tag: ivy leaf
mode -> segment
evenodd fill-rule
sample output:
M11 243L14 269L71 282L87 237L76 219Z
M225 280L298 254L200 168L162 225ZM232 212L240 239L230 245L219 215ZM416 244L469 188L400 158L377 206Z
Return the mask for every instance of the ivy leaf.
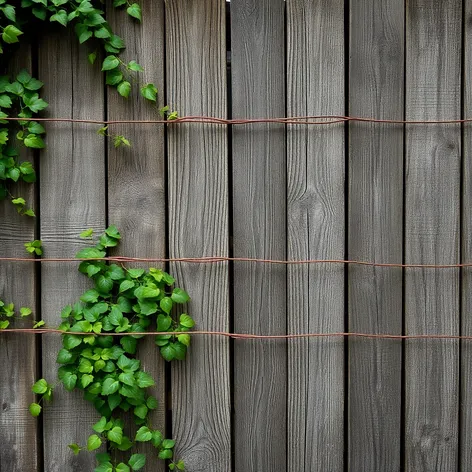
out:
M158 91L154 84L150 83L151 84L144 85L140 90L141 95L148 100L153 102L155 103L157 99L157 93Z
M98 433L103 433L101 432L105 431L105 427L107 423L107 421L106 417L102 416L100 420L95 424L93 425L92 429Z
M165 297L160 300L160 307L165 313L169 314L172 309L173 303L172 299L169 297Z
M7 25L3 30L2 38L5 43L10 44L14 43L19 42L18 37L19 36L23 34L23 32L14 26L12 25Z
M47 391L48 387L48 382L44 379L40 379L33 385L32 390L34 393L39 394L43 394Z
M32 11L33 15L37 17L39 19L43 21L46 20L47 12L47 11L45 8L41 7L36 7L38 8L33 8Z
M173 455L173 453L171 449L164 449L159 452L158 457L163 460L172 459Z
M192 328L195 324L194 320L188 315L186 314L181 314L179 319L180 325L186 328Z
M106 71L114 69L119 66L119 61L117 57L113 55L110 55L105 58L102 65L102 71Z
M135 61L130 61L127 66L127 69L130 70L138 72L144 71L144 68L139 64Z
M184 290L179 288L175 288L172 293L171 297L174 302L182 304L188 302L190 299L189 295Z
M102 27L95 31L94 36L100 39L106 39L111 37L111 33L110 32L106 27L102 26Z
M66 372L61 380L62 380L63 383L66 390L71 391L75 388L77 380L77 375L70 372Z
M112 463L107 461L108 462L104 462L100 463L100 465L94 469L94 472L113 472L113 467Z
M149 396L146 401L146 406L151 410L156 409L158 405L158 402L156 398L152 396Z
M40 123L33 121L31 123L30 121L27 128L30 133L35 134L43 134L45 133L45 129L44 128Z
M115 472L130 472L131 469L130 469L128 465L127 465L122 462L116 466Z
M41 149L45 148L45 144L42 138L41 137L34 134L30 134L24 139L24 143L26 147L37 149Z
M105 257L106 253L97 249L98 248L86 248L81 250L76 254L76 258L83 259L100 259L104 257Z
M128 462L129 465L133 471L137 471L144 467L144 466L146 462L146 456L143 454L133 454L130 458Z
M175 354L174 345L172 344L168 344L168 345L161 347L160 351L162 356L165 360L169 362L173 360L176 356Z
M21 83L20 83L17 81L13 82L13 83L6 85L5 90L6 91L15 95L19 96L23 94L24 92L24 88Z
M71 449L74 454L74 455L78 455L81 449L81 448L78 444L74 443L73 444L69 444L68 447Z
M120 339L120 343L125 351L126 352L130 354L135 354L137 345L137 340L134 338L130 336L124 336L124 337Z
M55 14L50 17L50 21L52 22L55 21L59 23L64 26L67 26L68 20L68 16L66 11L62 9L63 10L60 10Z
M17 22L16 21L15 7L11 5L6 5L6 6L1 8L6 18L13 22Z
M106 84L109 85L115 86L122 82L123 78L123 76L121 72L118 68L114 68L112 69L107 71L106 74Z
M118 391L120 385L119 381L112 378L106 378L103 383L101 394L104 395L110 395Z
M87 441L87 449L88 451L92 451L97 449L101 446L102 442L100 438L100 437L95 434L94 434L90 436L89 437Z
M127 2L127 0L113 0L113 5L114 7L118 7L126 4Z
M48 106L48 103L42 99L41 99L37 93L35 93L29 96L25 94L23 98L24 104L34 113L36 113L44 109Z
M140 427L137 432L135 437L135 441L142 442L146 442L151 440L152 438L152 434L151 430L147 427L145 426Z
M170 327L172 323L172 319L171 317L167 315L159 314L157 320L157 329L159 332L163 332L167 331Z
M120 95L126 98L128 98L129 95L131 90L131 84L127 81L123 81L118 85L117 90Z
M121 427L115 426L108 432L107 437L112 441L118 444L121 444L123 437L123 432Z
M12 101L10 97L8 95L4 94L5 95L0 95L0 107L5 108L10 108L12 105Z
M142 16L140 4L134 3L127 8L127 12L130 16L135 18L140 21L142 20Z
M108 39L108 44L113 48L120 50L125 48L125 44L122 38L114 34L113 34L109 40Z
M25 84L24 83L24 87L28 90L33 91L38 90L44 85L43 82L40 81L34 78L33 78Z
M137 385L141 388L146 388L155 385L154 379L147 373L143 371L140 371L136 373L136 377Z
M31 403L29 406L29 411L32 416L35 417L39 416L40 412L41 414L42 407L37 403Z
M95 51L93 52L88 55L88 59L89 63L93 65L95 62L97 56L97 52Z
M180 334L182 335L178 335L177 338L179 342L188 347L189 346L191 341L190 336L189 334Z

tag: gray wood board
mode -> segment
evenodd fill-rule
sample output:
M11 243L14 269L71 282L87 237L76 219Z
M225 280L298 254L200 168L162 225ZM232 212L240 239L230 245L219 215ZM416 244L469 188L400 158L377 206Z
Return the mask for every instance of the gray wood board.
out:
M288 260L321 259L344 259L344 124L330 126L288 126L287 135L287 238ZM288 358L288 424L287 467L299 471L342 471L344 450L344 342L342 338L319 338L289 341ZM339 0L288 0L287 5L287 116L303 116L329 114L344 114L344 2ZM288 267L288 333L344 332L344 265L322 265L297 265Z
M390 263L402 262L403 214L403 125L351 123L349 129L349 195L348 259ZM354 471L399 471L401 463L401 396L402 342L398 340L350 338L349 345L348 469ZM404 115L403 99L404 95L403 75L404 61L404 0L363 0L350 5L349 115L402 120ZM402 334L402 270L398 268L383 268L350 265L349 269L348 316L350 332Z
M122 240L116 253L131 257L163 258L166 254L164 136L163 125L126 124L109 126L108 155L108 224L116 224L122 235ZM108 20L112 29L125 41L126 47L120 58L127 63L134 59L144 68L144 72L130 74L132 92L127 100L120 96L115 89L107 87L108 120L145 120L160 119L158 108L164 106L164 3L160 0L142 3L143 22L139 23L131 19L124 10L110 9ZM137 354L142 366L156 381L156 386L147 390L158 399L159 408L149 415L151 426L165 433L165 366L152 337L147 337L140 340ZM163 461L156 459L155 450L150 443L138 443L135 451L147 453L147 462L143 471L164 471L166 467ZM151 82L160 89L158 106L144 100L139 91L140 87ZM123 146L116 148L112 142L115 135L123 135L130 141L131 147ZM127 421L134 422L131 413ZM122 453L123 458L129 457L129 453Z
M47 149L41 154L40 219L40 231L45 257L74 257L76 252L90 242L80 240L79 235L84 229L93 228L100 232L104 229L106 212L105 205L105 140L96 134L97 126L84 124L50 123L47 127ZM56 117L103 120L104 116L103 82L99 62L92 67L87 60L87 48L77 46L78 41L73 32L68 33L61 30L56 34L50 33L41 41L39 51L39 77L45 84L44 97L50 104L45 116ZM86 444L87 437L91 434L91 427L99 418L98 412L84 400L78 391L70 393L61 388L56 388L54 402L43 410L43 420L44 470L51 472L81 472L93 470L95 462L94 454L83 453L75 456L67 446L71 443ZM76 263L52 263L43 265L41 275L41 297L42 317L50 327L60 324L60 313L63 306L75 302L87 287L91 285L87 277L78 272ZM55 382L57 378L56 356L61 346L61 339L57 336L43 337L43 376L50 382Z
M405 203L405 263L451 264L459 262L460 160L460 125L408 125L406 136ZM406 342L405 361L405 471L455 471L458 465L459 357L458 342L447 340L410 340ZM413 120L456 119L460 116L461 40L462 4L456 1L407 1L406 18L406 119ZM405 314L406 334L459 334L459 269L407 269L405 275Z
M460 435L461 441L460 454L460 471L472 470L472 345L470 341L462 341L461 346L461 368ZM463 177L462 202L462 262L466 263L472 261L472 210L471 200L472 196L472 182L471 178L472 168L472 142L471 123L464 125L463 134L463 162L462 173ZM464 29L463 80L463 112L464 118L472 118L472 90L471 86L472 74L472 65L471 61L472 49L472 1L466 0L464 3L466 24ZM462 269L462 292L461 335L472 336L472 322L470 314L472 310L472 301L470 296L472 288L472 267Z
M0 372L0 453L0 470L12 472L35 471L38 467L38 421L29 414L28 405L36 399L30 388L36 379L36 339L32 336L12 333L7 335L2 333L0 337L0 358L2 365ZM24 306L33 309L33 315L22 321L15 321L10 325L14 327L31 328L34 322L33 318L38 316L36 309L36 263L0 262L0 299L6 303L14 303L17 310ZM36 219L18 214L8 197L0 203L0 256L5 257L27 257L23 243L36 239ZM31 73L31 47L22 45L12 63L9 71L12 77L24 67ZM18 183L8 187L14 197L24 197L29 208L35 208L35 184ZM27 160L33 162L33 152L22 147L19 161Z
M228 206L227 129L218 125L184 124L169 127L168 135L169 221L169 257L227 256L228 252ZM229 344L227 339L207 336L193 338L185 362L174 361L172 365L172 407L173 435L176 440L176 456L183 459L189 472L203 471L212 472L231 470L230 378L229 363ZM169 106L181 115L209 115L224 118L226 114L225 2L221 0L198 2L186 0L176 0L166 3L167 69L167 94ZM229 325L228 265L224 263L212 264L187 264L171 264L171 273L176 276L177 285L187 290L192 299L188 306L189 313L196 319L196 329L228 331Z
M233 127L233 248L235 257L286 259L286 177L285 134L284 125L260 124ZM277 471L286 464L287 405L286 401L287 345L285 341L272 341L234 340L234 402L235 466L237 471ZM234 0L231 4L231 46L232 118L256 118L285 116L284 0ZM237 262L234 266L234 331L242 333L271 334L286 334L286 268L282 265L246 263Z

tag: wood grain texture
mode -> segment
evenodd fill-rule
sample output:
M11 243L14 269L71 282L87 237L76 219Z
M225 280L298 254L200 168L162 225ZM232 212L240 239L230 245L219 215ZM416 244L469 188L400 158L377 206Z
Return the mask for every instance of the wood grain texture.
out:
M225 128L213 125L179 125L168 129L169 210L169 257L196 256L228 255L228 199L227 132ZM214 337L195 337L192 342L186 361L172 363L172 403L173 435L176 440L176 456L183 459L189 472L217 472L231 470L230 380L228 340ZM168 0L166 4L167 66L167 94L170 107L178 110L180 115L209 115L226 118L225 2L221 0L192 1L188 0ZM228 264L173 264L170 269L177 279L177 285L188 291L192 299L188 306L189 313L195 318L197 329L229 330Z
M116 149L110 137L108 141L108 223L116 225L122 234L123 239L116 253L132 257L166 257L165 200L164 133L163 126L135 125L119 125L108 128L111 135L124 135L131 143L131 147L122 146ZM127 47L120 57L126 62L134 60L144 67L144 72L133 75L138 81L128 99L121 98L115 89L107 88L108 120L149 120L159 118L158 108L164 106L164 1L142 2L143 23L133 21L124 10L109 9L108 20L112 28L124 41ZM149 417L153 427L165 433L165 366L152 337L141 339L137 354L142 366L156 381L156 386L147 391L158 399L159 406ZM138 443L137 452L149 453L144 471L165 471L166 467L164 462L155 458L155 450L150 443ZM160 89L158 107L146 101L140 94L139 87L151 82ZM129 457L129 453L122 453L123 458ZM134 422L130 413L129 422Z
M0 470L13 472L37 471L39 458L37 420L29 414L28 407L35 397L31 390L31 386L35 381L37 373L36 340L19 334L1 335L0 344L0 358L2 365L0 373ZM32 264L24 264L4 262L0 264L0 298L6 303L13 302L18 310L23 306L31 307L36 318L36 270ZM25 257L24 243L36 239L36 219L25 216L20 216L8 198L0 202L0 257ZM32 66L31 47L22 45L8 71L1 71L0 75L5 72L13 75L23 68L31 72ZM8 188L15 197L24 197L30 208L35 208L35 184L16 183ZM20 161L27 160L33 162L33 152L21 149ZM32 327L32 318L19 322L13 322L12 327Z
M233 127L233 248L235 257L250 257L286 259L286 166L284 125L259 124ZM286 466L286 422L287 344L282 341L253 342L248 340L236 340L234 344L234 407L235 463L236 471L277 471ZM232 118L278 117L285 115L284 0L233 0L231 4L231 64L232 86ZM237 263L234 267L234 330L241 333L282 334L286 333L286 267L263 264Z
M472 470L472 344L466 341L461 343L461 380L460 423L461 427L460 432L460 471ZM468 262L472 260L472 209L471 201L472 195L472 142L471 123L463 127L463 160L462 173L463 177L462 200L462 262ZM465 0L464 5L464 20L465 18L463 45L464 49L463 80L462 86L463 90L463 115L468 118L472 116L472 90L471 86L472 74L472 0ZM461 335L472 336L472 321L470 315L472 311L472 300L470 296L472 288L472 268L463 268L462 273L462 292Z
M408 126L406 135L405 216L405 263L459 263L460 157L460 127L456 125L439 126ZM406 393L405 406L405 471L457 471L458 457L459 363L458 341L415 340L406 342L405 361ZM456 1L415 0L407 2L406 19L406 119L457 119L460 115L461 33L462 4ZM459 273L457 269L437 271L431 270L413 269L405 272L405 312L406 334L459 334Z
M349 130L349 202L348 259L396 263L402 261L403 213L403 126L351 123ZM348 470L362 472L399 471L401 466L401 394L402 342L397 340L349 339ZM349 115L396 119L403 119L404 17L404 0L362 0L350 4ZM402 269L349 266L348 310L349 330L354 332L402 334Z
M73 257L79 248L90 244L79 239L80 232L89 227L102 232L105 222L105 142L96 132L97 126L80 124L52 123L47 126L47 149L41 154L40 225L45 257ZM92 67L87 60L87 48L78 47L76 37L61 30L55 35L51 33L40 43L39 66L39 78L45 83L44 96L50 104L45 116L97 119L104 119L104 87L99 63ZM69 393L62 388L57 388L52 406L44 408L43 420L44 470L50 472L83 472L93 470L95 462L93 454L73 455L67 445L71 443L86 444L86 439L90 434L92 425L100 418L94 407L86 402L78 392ZM90 283L86 277L77 271L77 264L54 263L42 267L41 278L41 297L42 317L50 327L60 324L60 314L62 307L77 300ZM43 337L43 376L53 383L57 377L56 357L61 343L59 336Z
M287 132L287 235L288 259L343 259L344 253L344 124L328 127L309 127L289 126ZM343 471L344 446L344 343L341 338L288 341L288 424L287 467L293 470L309 472ZM287 116L302 116L328 114L344 114L344 1L335 0L288 0L287 5ZM344 267L332 265L301 265L288 267L288 333L311 333L344 331Z

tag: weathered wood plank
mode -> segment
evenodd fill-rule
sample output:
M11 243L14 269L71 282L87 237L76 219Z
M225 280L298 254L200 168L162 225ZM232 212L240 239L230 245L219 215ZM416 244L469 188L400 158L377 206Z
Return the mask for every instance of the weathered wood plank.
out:
M225 128L212 125L178 125L168 130L169 208L169 257L228 255L228 197L227 132ZM172 405L173 435L176 440L176 455L184 460L188 471L231 471L231 446L229 360L228 340L212 337L193 337L187 361L172 363ZM186 0L171 0L166 3L167 67L167 94L170 107L179 111L180 115L210 115L220 117L226 117L225 0L209 0L202 2ZM177 284L187 290L192 298L188 308L199 329L229 330L228 264L173 264L171 270L177 279Z
M286 259L286 166L284 126L261 124L233 127L233 248L235 257L251 257ZM235 465L237 471L275 471L286 466L286 422L287 344L282 341L264 341L236 340L234 344L234 401ZM232 118L285 116L284 0L233 0L231 4L231 38ZM234 267L234 328L236 332L264 334L284 334L286 330L286 268L281 265L236 263Z
M460 423L461 427L460 434L460 470L472 470L472 345L470 341L461 342L461 382ZM472 235L472 207L471 203L472 189L472 124L465 124L463 132L463 182L462 197L463 201L462 210L462 262L472 262L472 238L468 235ZM465 0L464 5L464 46L463 83L463 113L465 118L470 118L472 114L472 89L471 85L472 75L472 0ZM462 273L462 294L461 333L468 336L472 336L472 321L470 315L472 308L472 301L470 295L472 287L472 268L463 268Z
M99 231L103 230L105 222L105 141L95 133L97 126L80 124L52 123L47 126L47 148L41 155L40 217L40 229L46 257L73 257L79 248L85 244L77 237L85 228L93 228ZM51 34L41 41L39 59L39 78L45 82L44 98L50 103L46 116L97 119L104 119L103 81L99 63L92 67L87 61L87 48L78 47L76 37L61 30L56 35ZM81 472L93 470L95 462L94 455L85 453L74 456L66 445L73 443L85 444L93 423L100 417L92 406L86 402L78 392L70 393L58 388L52 406L45 406L43 420L44 470L51 472ZM42 266L41 279L41 297L42 317L50 327L60 324L60 313L63 306L75 301L89 285L88 279L77 271L77 264L54 263ZM43 376L53 383L57 377L56 355L62 341L57 336L43 337Z
M126 125L109 127L110 135L123 135L132 143L130 148L123 146L116 148L110 138L108 144L108 222L117 226L122 234L123 240L118 249L119 254L134 257L165 257L166 250L165 207L164 126L137 125ZM163 90L164 84L164 4L162 0L142 3L143 23L134 22L125 12L110 8L108 20L113 30L124 40L127 47L120 57L126 62L134 60L144 67L144 72L133 76L139 80L127 101L119 96L116 90L108 88L108 119L113 120L136 120L159 119L158 108L150 103L145 103L139 92L139 87L150 82ZM165 365L151 336L141 340L137 354L142 366L156 381L156 386L148 390L159 400L159 406L149 417L152 427L165 432ZM155 459L155 450L150 443L138 443L135 451L147 453L147 462L143 471L165 471L165 462ZM164 91L159 94L159 106L164 106ZM132 423L132 414L129 419Z
M0 470L15 472L34 471L38 468L38 454L37 421L29 414L28 405L35 399L30 387L36 380L36 367L37 363L36 350L37 340L20 334L2 334L0 338L0 358L2 365L0 372L0 454ZM0 266L0 298L6 303L13 302L18 309L23 306L30 307L36 315L36 268L34 264L12 263L2 262ZM4 257L26 257L23 243L36 239L36 219L25 216L20 216L9 200L0 201L0 255ZM12 75L24 68L31 72L32 66L31 48L23 45L8 72ZM9 189L17 197L21 196L27 200L29 207L35 208L35 184L17 183ZM19 161L28 160L33 162L33 153L22 148ZM23 322L14 322L14 327L32 327L32 320L28 319ZM0 74L7 71L1 70Z
M402 262L403 208L403 126L360 123L351 123L349 131L349 204L348 259L395 263ZM401 395L402 343L398 340L349 339L348 470L369 472L401 470ZM349 115L403 120L404 16L404 0L363 0L350 4L350 30ZM349 266L348 312L349 330L353 332L402 334L402 273L401 269Z
M442 264L457 263L459 258L460 158L460 127L456 125L420 126L411 125L407 127L406 141L405 200L406 207L405 230L405 262ZM459 354L457 341L411 340L406 343L405 360L406 391L405 408L405 471L443 471L458 470L458 434ZM433 0L416 0L407 2L406 33L406 118L412 120L457 119L460 115L461 37L462 3L452 0L437 2ZM459 334L459 273L457 269L446 270L408 269L405 276L405 318L406 334Z
M287 217L288 259L344 259L344 125L327 127L311 127L289 126L287 132ZM289 341L288 360L288 421L287 468L299 471L342 471L344 448L344 340L339 338L321 339ZM344 2L339 0L287 0L287 116L300 116L330 114L344 114ZM340 265L300 265L288 267L288 333L307 333L338 332L344 330L344 267Z

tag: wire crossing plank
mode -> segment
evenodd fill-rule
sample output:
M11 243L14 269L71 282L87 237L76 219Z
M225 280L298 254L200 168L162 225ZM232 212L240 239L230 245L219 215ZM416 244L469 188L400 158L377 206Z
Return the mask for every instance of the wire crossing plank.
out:
M48 123L47 128L47 149L41 153L40 218L40 232L46 257L74 257L75 253L88 242L81 241L78 236L86 227L102 231L105 223L105 142L96 132L97 126L80 124ZM92 67L87 60L87 48L78 47L76 37L61 30L56 34L50 34L41 42L39 50L39 78L45 83L44 98L50 103L46 116L104 120L104 87L99 63ZM44 470L51 472L81 472L94 470L95 462L94 454L80 454L75 457L67 446L71 443L86 444L86 439L91 433L91 426L100 418L94 407L86 402L78 392L71 393L57 387L53 403L45 408L43 419ZM50 327L60 324L60 313L63 306L74 302L90 285L88 279L77 271L77 264L53 263L43 265L41 273L41 297L42 317ZM43 376L50 382L55 382L57 375L56 357L61 341L59 337L43 337Z
M288 260L317 259L344 259L344 124L326 127L289 126L287 133L287 238ZM288 361L288 469L308 472L343 471L344 446L344 341L340 338L289 340ZM344 0L288 0L287 5L287 116L303 116L344 113ZM329 265L297 265L288 267L288 333L344 332L344 266Z
M405 263L451 264L459 262L460 160L460 125L417 126L409 125L406 134L405 204ZM406 392L405 405L405 471L446 471L457 470L458 463L459 359L458 342L451 340L413 340L406 342L405 361ZM414 0L407 2L406 16L406 119L411 120L457 119L460 115L461 35L462 3L455 1ZM459 270L408 269L405 275L405 314L406 334L459 334Z
M403 212L403 126L362 123L351 123L349 127L349 207L348 250L349 259L393 263L402 262ZM400 340L349 339L348 470L366 472L399 471L401 462L401 391L402 345ZM404 115L403 101L404 35L404 0L363 0L350 4L349 115L402 120ZM402 334L402 269L355 266L349 268L348 314L349 330L355 332L390 334Z
M169 212L169 257L198 257L228 254L228 204L227 129L216 125L186 124L168 128ZM185 362L174 361L172 365L172 409L173 435L176 440L176 457L184 460L188 471L218 472L231 470L230 377L228 340L214 337L194 337ZM192 1L188 0L167 0L166 7L167 66L167 93L169 105L181 115L209 115L225 118L226 112L225 1L221 0ZM188 291L192 299L187 310L196 319L196 328L207 330L229 330L228 264L186 264L171 264L171 271L176 277L178 285Z
M0 358L2 365L0 372L0 452L0 470L13 472L34 471L38 469L38 441L37 420L29 414L28 407L35 397L31 390L31 386L36 380L36 339L16 334L2 334L0 341ZM0 298L6 303L14 302L17 309L23 306L30 307L36 317L36 268L31 264L12 263L2 262L0 266ZM0 256L5 257L26 257L24 243L36 239L36 219L19 215L9 199L0 202ZM1 70L0 75L6 73L12 76L25 67L31 74L32 66L31 47L23 46L19 50L9 71ZM35 208L35 184L18 183L9 188L15 197L22 197L27 200L29 207ZM21 152L20 161L27 160L33 162L33 153L23 148ZM32 327L32 316L23 322L14 322L15 327Z
M134 257L166 257L165 200L164 131L163 126L129 125L109 126L110 135L123 135L131 142L131 147L123 146L115 148L112 137L108 143L108 222L117 226L121 233L123 240L118 249L119 254ZM144 72L133 75L137 80L128 99L121 98L115 89L107 88L108 120L144 120L159 119L158 107L144 100L139 91L140 87L152 81L159 89L159 107L164 106L164 3L160 0L142 3L142 23L132 20L124 10L109 9L108 20L112 28L125 42L126 48L120 56L123 61L135 60L144 68ZM147 390L158 399L159 406L149 417L152 427L165 432L165 366L152 337L141 339L137 354L142 366L156 380L156 386ZM148 454L145 471L165 471L165 462L156 458L155 450L150 443L138 443L136 451ZM131 413L128 420L133 423ZM130 457L127 452L123 457Z
M286 166L284 125L259 124L233 127L233 227L234 257L286 259ZM286 405L287 346L285 342L272 340L257 343L246 340L235 340L234 345L234 393L235 465L237 471L274 471L284 469L286 462ZM231 4L231 42L232 118L280 117L285 115L284 0L233 0ZM264 334L286 334L286 267L264 264L237 263L234 267L234 328L236 332Z
M461 368L460 437L461 444L460 451L460 471L472 470L472 345L469 340L461 343ZM463 130L463 163L462 170L463 174L462 205L462 262L472 262L472 238L468 235L472 234L472 207L471 203L472 189L471 175L472 171L472 141L471 124L465 124ZM464 5L464 16L466 23L464 30L464 50L463 81L462 85L464 101L463 106L463 116L469 119L472 115L472 90L471 86L472 74L472 64L471 60L472 48L472 0L465 0ZM462 273L462 292L461 335L472 336L472 321L470 315L472 307L472 301L470 296L472 285L472 268L463 268Z

